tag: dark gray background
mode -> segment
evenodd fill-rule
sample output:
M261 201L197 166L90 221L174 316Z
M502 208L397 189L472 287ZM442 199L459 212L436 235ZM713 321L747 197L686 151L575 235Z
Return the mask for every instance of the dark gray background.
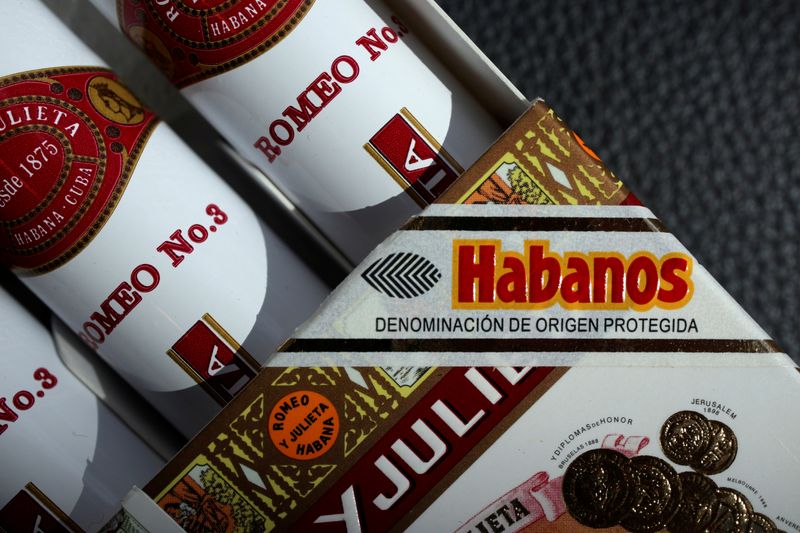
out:
M800 360L798 250L800 186L800 6L796 1L749 1L436 0L527 97L542 96L581 136L654 213L662 219L715 277L795 360Z

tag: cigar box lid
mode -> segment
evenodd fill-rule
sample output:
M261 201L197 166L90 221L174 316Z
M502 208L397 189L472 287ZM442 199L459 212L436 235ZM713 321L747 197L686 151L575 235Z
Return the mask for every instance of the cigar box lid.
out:
M800 400L800 376L794 364L663 225L544 103L538 100L444 196L379 246L347 279L246 388L145 487L144 493L186 529L208 522L251 530L354 531L569 531L611 528L616 531L798 529L800 425L790 408Z

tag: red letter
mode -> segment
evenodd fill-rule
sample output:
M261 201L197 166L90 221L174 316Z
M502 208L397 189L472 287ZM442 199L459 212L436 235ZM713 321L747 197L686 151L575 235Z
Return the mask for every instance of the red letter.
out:
M18 416L12 409L8 407L6 398L0 398L0 420L11 422L15 422L18 418ZM6 424L0 424L0 435L2 435L9 426Z
M381 34L385 41L390 43L394 43L398 41L398 36L396 32L391 28L387 26L381 30Z
M543 303L552 299L556 294L559 288L561 281L561 268L559 262L555 257L545 256L545 247L541 245L530 245L529 250L530 263L529 300L532 303Z
M253 146L258 149L267 156L269 163L273 162L281 153L281 149L277 146L273 145L267 137L261 136Z
M608 294L607 283L608 278L607 272L610 268L611 272L610 283L611 303L624 303L623 288L624 290L624 265L621 259L613 257L596 257L593 261L594 274L593 285L593 297L592 299L594 303L606 303Z
M340 84L333 82L329 73L321 73L307 89L307 93L312 93L320 99L318 106L322 108L326 107L342 90Z
M367 35L360 38L354 43L360 46L363 46L366 51L370 54L370 60L375 61L381 54L379 50L384 51L388 49L388 47L378 36L376 29L373 28L366 32Z
M678 257L674 257L664 260L661 267L661 277L664 282L671 285L672 289L666 289L662 286L658 292L658 300L664 303L671 304L677 303L683 300L689 292L689 287L687 281L678 272L688 273L689 269L689 262L686 258Z
M358 76L360 72L360 68L355 59L346 55L336 57L331 66L331 71L335 79L342 84L346 84L355 80ZM353 72L346 77L340 70L340 63L345 63L349 65L352 71Z
M98 346L98 344L85 333L83 332L79 332L78 335L83 341L86 344L93 350L97 350Z
M295 136L294 131L289 123L281 118L277 120L273 121L269 127L269 132L275 142L282 146L288 146L293 140ZM278 127L284 128L286 135L284 139L278 135Z
M91 322L85 322L83 325L84 334L96 345L104 342L105 336L101 330L98 326ZM90 334L95 332L95 335Z
M590 289L591 279L588 264L582 257L569 257L567 261L567 269L572 269L573 272L566 273L562 282L562 298L565 303L590 303Z
M131 284L139 291L145 293L150 292L156 288L160 281L160 274L154 266L147 264L141 264L134 269L131 274ZM140 279L139 274L144 271L148 273L152 279L149 285L145 285Z
M102 326L106 335L110 334L114 329L118 323L122 320L123 316L119 314L116 310L111 307L109 299L102 303L100 311L91 314L90 318Z
M283 115L293 121L296 127L298 132L302 131L308 124L319 112L321 108L310 102L306 91L299 97L297 101L299 109L296 108L290 105L284 110Z
M475 246L469 245L460 245L458 252L458 303L470 303L475 301L475 284L476 278L478 283L478 302L492 302L494 293L494 277L496 249L494 245L479 245L479 258L476 264L475 259Z
M526 273L524 263L518 257L510 256L503 257L503 268L509 270L500 276L497 283L497 295L499 299L504 302L526 303Z
M193 249L192 245L182 236L181 230L176 230L170 237L173 241L165 241L157 247L157 251L166 253L171 258L173 268L177 267L185 258L184 256L180 256L175 252L183 252L184 254L188 254L192 253Z
M653 261L649 257L639 256L631 262L626 275L626 286L629 297L636 304L641 306L651 303L655 297L658 289L659 281L657 268ZM643 287L640 287L640 274L644 272L644 282Z

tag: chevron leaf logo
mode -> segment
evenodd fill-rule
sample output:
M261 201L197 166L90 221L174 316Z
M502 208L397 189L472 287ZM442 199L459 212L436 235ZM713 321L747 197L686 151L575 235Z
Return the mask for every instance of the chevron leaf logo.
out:
M385 257L374 262L360 275L374 290L393 298L407 299L421 296L433 288L441 279L442 275L435 265L424 257L414 253L406 252L391 253Z

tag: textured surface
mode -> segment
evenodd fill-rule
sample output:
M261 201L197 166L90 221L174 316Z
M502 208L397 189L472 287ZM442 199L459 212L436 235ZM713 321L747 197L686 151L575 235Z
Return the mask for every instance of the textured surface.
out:
M542 96L587 141L632 190L665 222L700 261L795 360L800 360L800 294L798 233L800 221L800 15L796 2L696 1L665 2L643 1L438 0L445 10L528 97Z

